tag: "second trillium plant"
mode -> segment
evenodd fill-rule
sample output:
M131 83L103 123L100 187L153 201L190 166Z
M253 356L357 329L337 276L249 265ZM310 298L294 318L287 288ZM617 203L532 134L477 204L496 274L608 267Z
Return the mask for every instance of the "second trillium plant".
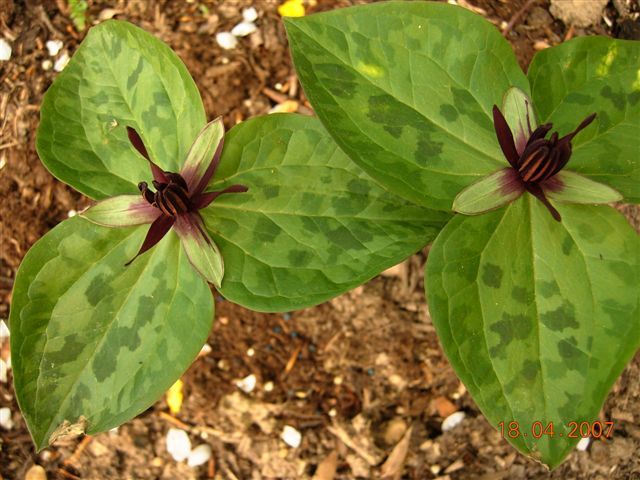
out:
M356 7L285 21L295 65L308 99L329 132L350 158L389 190L418 205L455 214L432 244L425 271L425 286L431 317L448 359L486 417L520 451L554 468L561 463L578 441L571 426L595 423L608 391L640 346L640 242L637 234L609 202L639 202L640 162L636 138L640 127L640 43L601 37L578 38L537 53L525 76L510 47L493 25L462 7L430 2L390 2Z

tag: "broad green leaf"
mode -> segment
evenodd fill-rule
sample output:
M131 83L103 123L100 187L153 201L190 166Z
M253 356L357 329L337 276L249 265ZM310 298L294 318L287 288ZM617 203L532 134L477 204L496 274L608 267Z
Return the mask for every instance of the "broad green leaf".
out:
M506 434L509 422L518 422L521 436L509 440L515 447L553 468L561 462L579 439L568 438L570 422L595 421L611 386L640 345L640 314L638 285L640 278L640 244L638 236L619 213L609 206L557 205L563 222L556 222L542 204L527 193L507 208L476 217L457 216L444 228L431 249L426 268L426 288L432 318L447 357L485 415L495 427L504 422ZM534 422L553 425L555 436L534 437Z
M224 296L237 303L261 311L291 310L316 304L355 287L415 252L434 239L450 215L413 205L379 187L341 151L317 119L295 115L271 115L242 122L227 134L219 169L210 188L217 191L231 184L247 185L248 193L222 195L200 212L213 239L220 249L225 262L225 275L220 289Z
M472 182L507 165L495 136L491 112L493 105L501 105L504 94L512 85L529 92L527 79L519 67L510 46L495 27L481 17L461 7L431 2L387 2L333 11L285 21L295 66L306 93L321 120L343 150L373 177L393 192L418 204L443 210L450 210L455 195Z
M517 172L511 168L507 168L498 171L470 185L457 195L454 201L452 209L456 212L468 215L472 215L481 214L499 208L516 199L523 193L524 189L522 182Z
M622 195L618 192L610 187L601 183L596 182L574 172L564 170L560 172L546 183L552 188L546 187L545 190L547 197L553 200L568 203L591 204L598 204L616 202L622 200Z
M133 126L142 137L153 161L166 170L178 171L191 144L205 122L204 111L198 90L181 60L163 43L148 33L126 22L111 20L92 28L67 66L46 93L43 101L37 139L37 147L40 158L53 175L93 199L99 199L125 193L137 193L136 184L142 180L151 181L149 165L132 147L127 137L126 126Z
M113 428L148 408L186 369L196 356L207 337L213 318L213 299L207 284L194 271L182 249L175 233L171 232L154 248L127 267L123 264L131 259L139 248L148 227L111 228L101 227L77 217L63 222L37 242L25 257L16 277L10 319L12 356L16 393L20 407L38 450L46 447L52 435L65 421L75 424L86 418L86 432L92 434Z
M573 153L567 168L611 187L622 193L627 201L640 202L640 152L638 148L638 133L640 129L640 42L619 40L603 37L580 37L540 52L533 59L528 74L531 84L533 101L541 123L552 122L561 136L573 130L587 115L597 112L595 122L596 128L591 128L577 136L573 143Z

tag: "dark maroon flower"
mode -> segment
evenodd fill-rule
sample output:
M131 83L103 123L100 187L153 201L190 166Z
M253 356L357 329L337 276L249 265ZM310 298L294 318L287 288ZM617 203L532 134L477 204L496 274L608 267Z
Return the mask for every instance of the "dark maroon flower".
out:
M95 223L105 226L126 226L150 223L150 227L138 252L126 265L130 263L158 243L167 233L173 227L178 235L192 265L210 282L219 287L224 271L223 261L219 251L207 232L199 210L206 207L219 196L226 193L238 193L248 191L247 187L240 185L233 185L223 190L215 192L204 192L215 172L221 158L224 131L221 119L218 118L204 127L195 140L184 161L180 173L163 171L151 159L141 138L134 128L127 127L128 137L134 147L149 163L153 178L152 184L155 192L144 181L137 184L142 196L124 195L102 200L81 215Z

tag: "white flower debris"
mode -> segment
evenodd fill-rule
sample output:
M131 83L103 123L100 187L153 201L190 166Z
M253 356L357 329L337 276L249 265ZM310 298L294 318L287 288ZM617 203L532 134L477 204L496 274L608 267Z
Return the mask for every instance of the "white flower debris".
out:
M233 27L231 34L237 37L244 37L249 35L257 31L257 28L255 24L251 22L242 22Z
M236 37L229 32L220 32L216 34L216 40L218 44L221 48L229 50L235 48L238 42Z
M241 390L246 393L251 393L255 388L257 381L255 374L251 374L246 377L242 379L235 382L235 385Z
M6 61L10 59L11 57L12 49L11 47L6 40L0 38L0 61Z
M63 42L59 40L50 40L46 42L46 47L50 56L53 57L57 55L59 53L63 46Z
M52 60L49 59L45 59L42 63L41 65L43 70L47 71L51 69L53 66L53 64Z
M55 62L54 65L54 70L58 72L61 72L66 66L69 62L70 58L67 52L65 50L58 58Z
M458 411L453 413L444 419L441 427L443 432L451 430L462 422L466 415L463 411Z
M190 467L196 467L204 464L210 460L212 452L211 447L207 444L202 444L192 449L188 456L187 463Z
M281 439L289 446L293 448L297 448L300 446L302 437L301 433L293 427L285 424L281 435Z
M170 428L167 434L166 441L167 445L166 448L175 461L180 462L188 458L189 454L191 451L191 443L188 434L183 430L175 428Z
M4 340L10 337L10 332L4 320L0 320L0 340Z
M0 383L7 383L8 379L8 367L6 363L3 359L0 358Z
M11 417L11 412L10 408L6 407L2 407L4 408L0 408L0 427L4 428L4 429L8 430L12 429L14 425L13 421Z
M245 22L254 22L258 18L258 14L257 10L253 7L251 7L243 9L242 14L244 23Z
M576 447L579 451L586 451L589 445L591 440L590 437L583 437L578 443Z
M71 218L77 215L77 211L73 209L70 209L67 214L69 218Z

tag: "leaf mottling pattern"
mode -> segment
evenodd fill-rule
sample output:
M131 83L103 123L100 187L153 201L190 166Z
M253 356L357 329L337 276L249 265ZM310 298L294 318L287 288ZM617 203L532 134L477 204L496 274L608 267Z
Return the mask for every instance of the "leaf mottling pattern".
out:
M514 85L528 92L528 83L508 44L493 26L480 17L458 7L428 2L387 2L336 11L285 21L296 69L307 94L321 120L343 150L359 165L393 192L418 204L449 211L456 194L475 180L506 165L497 143L490 114L493 104L500 104L505 90Z
M559 464L578 441L567 437L569 422L591 421L595 419L612 384L640 345L640 313L638 285L640 278L640 239L619 213L607 206L557 205L562 217L562 223L554 221L540 202L526 194L506 208L477 217L456 216L443 230L432 247L426 269L426 288L433 321L448 359L492 425L517 421L522 432L529 432L534 422L553 423L557 436L537 439L530 435L508 440L520 450L553 467ZM604 232L605 240L584 234L591 229ZM572 247L560 247L571 239ZM610 275L614 268L620 275Z
M210 188L214 190L236 183L247 185L249 192L236 195L223 195L202 212L207 227L224 256L226 268L221 290L226 298L256 310L277 311L296 309L316 304L353 288L414 253L433 240L450 216L444 213L417 206L382 189L341 151L317 119L295 115L272 115L243 122L228 133L219 170Z
M136 252L144 236L145 227L109 229L76 217L62 223L42 238L27 254L17 275L10 320L15 385L19 403L37 447L46 447L49 436L65 420L75 423L82 415L88 420L88 433L97 433L121 424L150 406L187 368L206 339L213 319L213 300L207 284L193 271L174 234L169 235L152 250L128 267L123 266Z

